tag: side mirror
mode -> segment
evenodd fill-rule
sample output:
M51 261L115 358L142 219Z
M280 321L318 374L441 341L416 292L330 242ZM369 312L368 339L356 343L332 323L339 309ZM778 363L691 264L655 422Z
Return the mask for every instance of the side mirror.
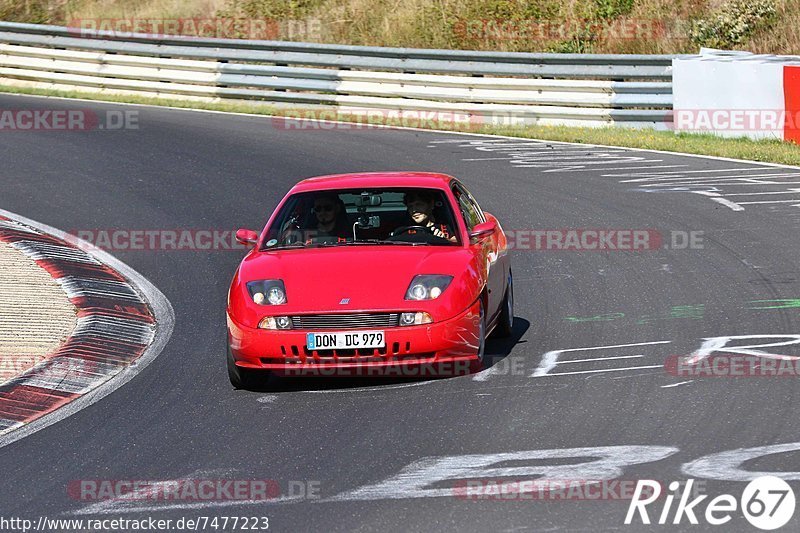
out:
M486 221L486 222L476 225L469 234L470 241L474 243L480 240L490 236L494 234L497 230L497 226L496 222L492 221Z
M253 246L257 243L259 236L255 231L247 229L242 229L237 230L235 237L237 242L246 246Z

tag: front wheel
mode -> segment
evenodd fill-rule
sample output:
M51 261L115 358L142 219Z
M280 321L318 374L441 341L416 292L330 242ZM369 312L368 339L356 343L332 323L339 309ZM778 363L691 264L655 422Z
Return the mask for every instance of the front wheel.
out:
M514 311L513 288L513 280L510 273L505 296L502 304L502 308L498 323L495 329L494 334L495 337L507 337L511 335L513 327Z
M486 353L485 347L486 341L486 321L483 301L481 300L479 304L479 321L478 344L478 357L481 366L484 370L490 366Z
M235 365L235 361L229 345L226 338L227 352L227 369L229 380L232 386L237 389L249 389L255 386L258 381L256 372L248 369L241 368Z

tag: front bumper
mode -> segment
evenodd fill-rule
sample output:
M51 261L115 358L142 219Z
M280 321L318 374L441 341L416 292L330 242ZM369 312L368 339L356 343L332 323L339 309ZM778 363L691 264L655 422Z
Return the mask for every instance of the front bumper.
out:
M442 377L467 374L481 367L478 356L479 306L477 301L466 310L450 320L423 325L385 328L386 347L379 349L310 351L306 347L306 335L310 330L267 330L247 327L237 323L228 315L228 342L235 363L239 368L269 370L279 375L361 377Z

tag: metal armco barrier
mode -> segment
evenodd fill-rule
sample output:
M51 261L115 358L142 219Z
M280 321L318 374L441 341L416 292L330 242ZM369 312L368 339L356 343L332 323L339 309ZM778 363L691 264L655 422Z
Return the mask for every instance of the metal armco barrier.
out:
M680 56L650 55L539 54L368 47L289 42L154 36L90 31L73 28L0 22L0 84L213 101L228 100L261 101L288 107L334 107L343 113L359 110L386 110L396 112L443 112L475 122L501 124L533 124L594 126L613 125L666 129L671 127L672 91L672 59Z

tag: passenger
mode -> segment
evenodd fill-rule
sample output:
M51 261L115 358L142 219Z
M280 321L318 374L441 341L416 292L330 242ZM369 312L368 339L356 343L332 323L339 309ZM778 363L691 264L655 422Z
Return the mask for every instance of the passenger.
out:
M348 234L347 219L343 204L337 194L322 194L315 197L313 207L316 222L315 226L310 229L314 231L313 237L337 237L344 240Z
M447 224L436 221L433 214L435 203L436 195L432 192L425 190L414 190L404 194L404 203L406 206L409 214L415 225L425 227L434 235L452 242L456 242L456 237L453 231Z

